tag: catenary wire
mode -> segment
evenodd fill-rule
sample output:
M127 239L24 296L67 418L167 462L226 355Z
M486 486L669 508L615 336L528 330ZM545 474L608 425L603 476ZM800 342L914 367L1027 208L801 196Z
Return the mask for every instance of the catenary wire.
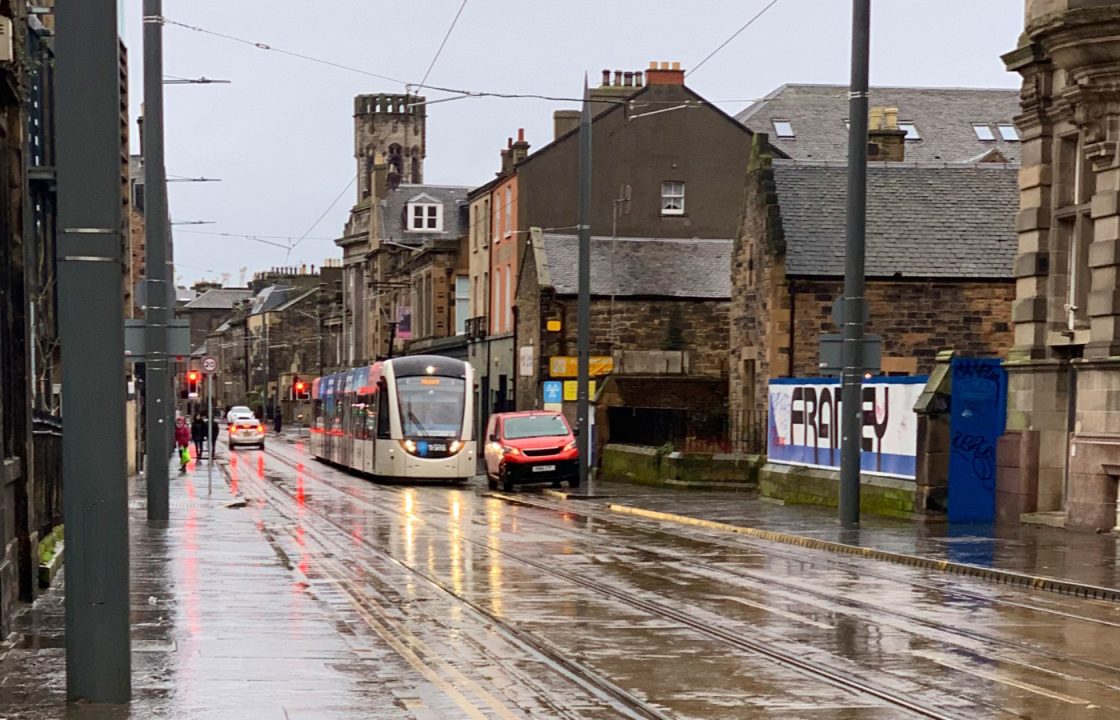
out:
M468 0L463 0L449 27L439 46L420 83L417 87L423 87L442 52L467 4Z
M775 5L780 1L778 0L771 0L771 1L727 39L711 52L698 64L686 72L687 75L695 72L749 27Z
M355 174L341 191L302 236L291 245L288 249L288 257L292 251L301 244L337 204L357 180L357 174Z
M470 98L533 99L561 102L583 103L584 97L545 94L539 93L524 93L452 88L423 83L419 84L377 73L361 68L275 47L267 43L257 42L178 21L165 17L161 20L166 24L217 37L259 49L271 51L319 64L388 81L405 87L447 93L453 97L428 100L426 104ZM697 105L724 103L750 103L767 101L773 98L756 98L696 101ZM596 98L596 102L611 104L627 104L629 100L612 98ZM678 100L643 100L648 104L683 104ZM749 23L738 30L736 36L748 27ZM704 62L720 50L722 46L707 57ZM779 0L773 0L772 5Z

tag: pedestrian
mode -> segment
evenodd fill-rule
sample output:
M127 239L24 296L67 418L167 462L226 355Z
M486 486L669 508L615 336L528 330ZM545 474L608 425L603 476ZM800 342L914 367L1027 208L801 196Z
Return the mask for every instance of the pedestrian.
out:
M191 437L194 443L196 457L201 458L203 454L203 446L206 440L207 432L207 425L201 414L196 414L193 422L191 426Z
M188 464L190 459L189 452L189 447L191 440L191 432L184 417L180 416L176 418L175 439L175 447L179 454L180 464L180 473L186 473Z
M273 406L274 428L275 433L279 434L282 429L282 414L280 406Z
M216 449L216 445L220 430L219 420L217 415L210 418L209 426L210 458L213 459Z

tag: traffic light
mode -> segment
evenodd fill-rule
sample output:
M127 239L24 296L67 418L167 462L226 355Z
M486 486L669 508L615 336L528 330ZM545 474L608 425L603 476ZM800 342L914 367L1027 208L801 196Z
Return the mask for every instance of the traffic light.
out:
M200 372L192 370L187 372L187 397L193 399L199 397L199 386Z
M310 393L308 384L298 376L293 379L292 390L292 397L296 400L305 400L310 399Z

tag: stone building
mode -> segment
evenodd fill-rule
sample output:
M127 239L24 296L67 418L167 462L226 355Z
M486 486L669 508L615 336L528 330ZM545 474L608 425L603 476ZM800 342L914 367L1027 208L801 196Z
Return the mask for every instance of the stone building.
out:
M239 303L252 297L252 291L248 288L210 288L202 292L195 298L186 304L179 313L187 317L189 324L190 347L193 352L201 348L205 352L206 338L228 318Z
M731 239L690 239L593 237L591 252L591 354L598 398L596 403L597 443L618 442L659 446L669 441L682 448L695 441L718 443L726 434L726 372ZM517 391L519 410L554 406L575 420L574 386L577 351L578 236L533 232L519 274L516 303L516 342L519 349ZM568 384L560 403L545 396L544 382Z
M1003 356L1011 340L1011 315L1008 303L1015 293L1012 275L1016 167L997 163L956 163L873 162L868 169L867 277L868 333L881 337L881 372L889 374L929 373L939 350L950 349L973 356ZM783 377L814 377L822 374L822 338L841 331L831 312L843 286L846 165L841 163L774 159L765 135L757 134L747 170L743 220L732 261L730 400L733 441L741 452L764 451L769 379ZM902 131L881 124L871 135L879 157L901 156Z
M468 291L465 285L414 262L417 252L429 259L444 255L467 234L466 188L424 184L423 162L426 155L426 112L423 97L408 95L360 95L355 100L355 156L358 166L357 198L342 236L335 243L343 249L346 346L347 364L361 364L399 352L404 343L413 339L415 303L423 303L421 320L426 339L438 335L436 323L432 308L441 303L447 304L451 293ZM446 279L450 285L441 300L437 289ZM411 271L420 267L415 282Z
M1026 0L1026 27L1017 48L1003 57L1008 69L1023 75L1021 110L1015 121L1022 138L1022 168L1019 179L1018 252L1015 262L1014 345L1006 365L1009 375L1008 434L1002 464L1019 466L1000 477L999 490L1026 501L1022 509L1050 513L1051 521L1079 529L1108 529L1117 525L1117 481L1120 476L1120 280L1120 90L1120 0Z

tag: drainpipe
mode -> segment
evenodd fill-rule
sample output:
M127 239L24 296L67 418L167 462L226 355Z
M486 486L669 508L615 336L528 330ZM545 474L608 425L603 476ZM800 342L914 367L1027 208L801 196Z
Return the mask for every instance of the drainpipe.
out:
M795 283L790 280L789 285L790 328L789 326L787 377L794 377L795 362L794 358L795 354L795 324L796 292Z
M518 409L517 399L518 393L518 378L520 370L520 349L518 343L518 331L519 309L516 303L512 306L513 342L515 361L515 367L514 380L512 384L512 394L511 401L514 409Z

